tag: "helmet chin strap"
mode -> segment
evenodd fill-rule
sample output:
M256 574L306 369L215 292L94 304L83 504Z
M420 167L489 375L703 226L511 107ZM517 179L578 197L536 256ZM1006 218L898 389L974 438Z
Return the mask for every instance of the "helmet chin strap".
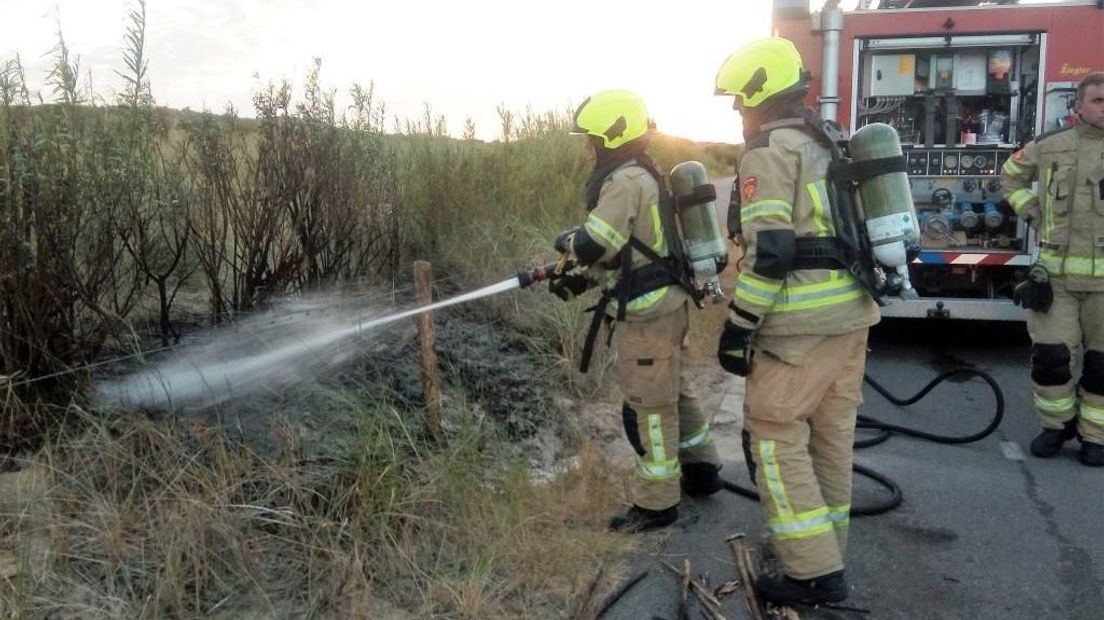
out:
M592 143L596 154L596 169L607 167L612 163L615 167L642 154L650 141L650 133L626 143L615 149L610 149L603 146L600 139L595 138Z
M743 138L748 142L759 134L761 126L772 121L799 116L804 106L804 98L807 90L803 88L797 91L778 96L764 102L764 104L756 108L748 108L738 107L743 124Z

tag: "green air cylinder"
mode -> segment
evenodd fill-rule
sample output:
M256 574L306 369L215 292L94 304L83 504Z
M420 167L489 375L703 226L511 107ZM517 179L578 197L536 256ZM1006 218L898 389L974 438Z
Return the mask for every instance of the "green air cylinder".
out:
M885 267L897 267L906 263L906 245L919 242L920 236L918 224L907 175L904 171L884 173L859 181L858 191L869 239L874 249L875 258ZM850 139L850 153L853 163L903 156L896 129L884 123L873 123L860 128Z
M696 161L687 161L679 164L671 170L669 177L685 254L695 277L696 284L713 296L714 302L724 298L718 276L727 263L727 247L718 222L715 203L716 192L704 165Z
M898 288L911 289L908 279L907 263L910 251L920 247L920 231L907 175L902 171L878 174L858 181L858 195L862 210L867 234L876 260L889 272L895 272ZM896 129L884 123L873 123L860 128L850 139L850 155L853 162L858 163L901 157L902 151Z

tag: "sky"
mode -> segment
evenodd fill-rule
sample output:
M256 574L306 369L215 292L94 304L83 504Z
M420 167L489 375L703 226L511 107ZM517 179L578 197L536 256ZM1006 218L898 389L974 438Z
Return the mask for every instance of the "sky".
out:
M701 141L741 142L738 117L727 98L713 96L713 79L721 63L740 43L769 34L770 0L684 0L660 4L625 0L559 0L543 4L528 0L388 0L147 0L147 50L152 90L157 105L220 112L232 103L242 116L252 116L251 92L267 82L288 79L298 86L315 56L322 58L322 83L342 94L354 83L374 83L375 93L385 101L389 117L420 118L425 104L446 118L450 134L459 135L468 116L474 120L478 137L489 140L498 136L497 105L514 110L568 110L596 91L612 88L632 89L643 96L661 132ZM121 89L122 52L127 0L0 0L0 59L19 53L32 88L41 89L50 65L49 51L55 46L58 19L71 52L80 56L82 73L90 73L96 93L109 100Z

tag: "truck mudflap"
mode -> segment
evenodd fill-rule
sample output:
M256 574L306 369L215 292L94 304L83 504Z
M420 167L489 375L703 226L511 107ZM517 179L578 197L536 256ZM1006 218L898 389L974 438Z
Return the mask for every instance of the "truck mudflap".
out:
M886 318L913 318L1008 321L1026 321L1026 312L1007 299L978 299L923 297L918 299L907 300L891 299L887 305L881 308L881 315Z

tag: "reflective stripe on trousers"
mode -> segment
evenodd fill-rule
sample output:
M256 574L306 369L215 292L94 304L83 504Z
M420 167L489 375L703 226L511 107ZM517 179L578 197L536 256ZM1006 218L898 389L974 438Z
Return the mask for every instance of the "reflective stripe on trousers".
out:
M1080 417L1085 420L1099 426L1104 426L1104 407L1098 407L1082 402L1080 408Z
M679 446L680 450L685 450L713 443L713 439L708 424L704 424L700 429L680 441Z
M1034 404L1036 408L1044 412L1051 413L1058 413L1071 412L1076 408L1077 402L1076 396L1073 394L1064 397L1050 398L1043 395L1038 392L1034 392Z
M801 513L794 514L781 474L780 468L774 454L775 445L773 440L763 440L758 443L764 477L769 495L777 508L779 515L768 520L768 529L779 539L800 539L827 533L836 528L848 528L850 505L825 506Z
M647 459L641 457L637 458L638 473L646 479L655 481L669 479L679 474L679 467L677 453L674 458L667 458L667 451L664 443L661 414L649 414L647 418L649 448L647 452Z

